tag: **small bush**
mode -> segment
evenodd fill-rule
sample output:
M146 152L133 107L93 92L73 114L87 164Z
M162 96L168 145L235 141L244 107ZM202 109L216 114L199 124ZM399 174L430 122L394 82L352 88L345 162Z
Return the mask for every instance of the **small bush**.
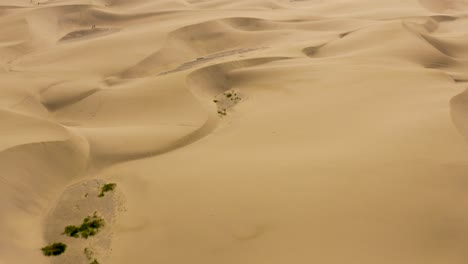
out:
M241 99L237 94L235 91L228 91L224 93L225 96L232 101L240 101Z
M115 189L116 185L115 183L111 183L107 184L104 184L99 195L97 196L100 197L104 197L105 193L111 191L113 191Z
M89 264L98 264L100 263L96 260L98 259L94 259L94 261Z
M96 215L96 211L93 215L94 216L89 216L84 219L82 224L78 227L73 225L65 227L64 234L69 235L67 236L78 238L81 234L81 237L86 239L90 236L92 236L96 235L100 227L104 226L104 219Z
M67 246L65 244L58 242L60 243L54 243L45 247L44 247L41 249L44 255L47 256L56 256L61 254L65 252Z
M226 109L220 109L222 110L218 110L218 114L221 115L225 116L227 114Z
M65 230L64 233L72 237L76 237L75 238L79 237L80 228L75 226L68 226L64 228L66 229Z

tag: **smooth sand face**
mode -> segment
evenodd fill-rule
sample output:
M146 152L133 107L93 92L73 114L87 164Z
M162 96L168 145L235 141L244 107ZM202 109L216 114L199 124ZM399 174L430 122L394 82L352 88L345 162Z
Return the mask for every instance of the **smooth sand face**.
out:
M465 264L468 260L468 92L468 1L458 0L326 0L217 0L213 1L189 0L38 0L3 0L0 4L0 225L0 263L89 263L94 257L101 263L282 264L286 263L357 264ZM88 240L67 237L60 233L66 225L76 224L95 211L107 221L103 230ZM68 250L58 257L43 257L40 248L52 242L66 242ZM105 182L117 182L117 189L101 199L97 195ZM92 259L85 257L84 248L92 249Z

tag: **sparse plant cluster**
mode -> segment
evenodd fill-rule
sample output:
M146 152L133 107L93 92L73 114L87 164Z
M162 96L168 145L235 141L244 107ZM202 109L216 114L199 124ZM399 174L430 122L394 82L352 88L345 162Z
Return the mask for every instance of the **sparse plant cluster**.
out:
M81 237L86 239L90 236L92 236L96 235L99 230L104 224L104 219L98 216L96 212L93 212L95 213L91 216L86 217L83 221L83 222L79 227L77 226L72 225L65 227L64 234L68 235L68 236L77 238L81 236Z
M42 248L41 249L44 255L47 256L57 256L65 252L67 245L63 243L59 242L58 243L54 243L49 245Z
M112 191L116 188L116 184L114 183L107 183L109 184L105 184L102 186L100 194L99 193L98 197L104 197L106 192L108 192Z
M226 91L228 92L224 92L224 94L226 97L228 99L232 101L240 101L241 99L237 94L235 91Z
M216 99L212 101L217 104L218 108L217 113L221 116L226 116L227 114L227 108L228 108L239 102L242 98L238 96L237 92L233 90L229 90L231 91L227 91L222 94L218 95Z
M85 248L84 251L84 253L87 259L90 261L92 260L92 262L89 263L92 264L99 264L98 260L95 257L93 261L93 259L94 254L95 254L93 250L89 248Z
M94 255L94 251L91 249L87 247L84 249L84 253L88 260L92 259L93 255Z
M227 113L225 108L221 109L220 109L217 111L219 115L221 115L225 116Z
M93 215L84 218L82 224L79 226L70 225L65 227L63 234L71 237L78 238L80 237L86 239L91 236L95 236L98 232L100 228L104 227L104 219L97 214L97 212L94 212ZM60 242L56 242L42 248L41 249L45 256L57 256L65 252L67 245ZM112 191L116 188L116 183L109 183L103 185L99 194L98 197L104 197L105 193ZM90 261L90 264L99 264L98 260L93 256L95 255L94 251L89 248L85 248L84 253L86 257ZM88 193L85 193L84 197L87 198L88 197Z

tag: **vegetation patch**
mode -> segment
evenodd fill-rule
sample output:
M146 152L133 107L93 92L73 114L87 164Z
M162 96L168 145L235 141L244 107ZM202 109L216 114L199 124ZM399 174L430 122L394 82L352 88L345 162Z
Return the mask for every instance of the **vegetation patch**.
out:
M230 90L216 96L213 102L217 104L217 113L221 116L226 116L227 114L227 109L228 109L238 103L242 98L238 96L237 92L233 90Z
M104 197L106 192L108 192L112 191L116 188L116 184L114 183L107 183L109 184L104 184L99 195L97 196L100 197Z
M90 263L91 264L98 264L100 263L96 260L98 259L93 259L95 260Z
M42 248L42 251L45 256L56 256L61 254L64 253L67 247L65 244L58 242L59 243L54 243Z
M100 228L104 226L104 219L98 216L97 215L95 211L94 214L85 218L80 226L75 226L71 225L66 227L63 234L69 235L68 236L77 238L81 236L81 237L86 239L90 236L92 236L96 235L99 229Z
M218 114L220 115L225 116L227 113L225 108L218 110Z
M225 97L232 101L240 101L241 99L237 94L235 91L228 91L224 93Z

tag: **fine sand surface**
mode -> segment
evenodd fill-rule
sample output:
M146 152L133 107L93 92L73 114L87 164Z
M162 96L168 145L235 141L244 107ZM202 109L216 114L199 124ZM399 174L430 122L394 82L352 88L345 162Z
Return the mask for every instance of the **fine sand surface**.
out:
M0 264L88 264L95 258L102 264L462 264L468 264L468 144L468 4L468 0L31 0L0 0ZM64 226L76 224L95 212L105 220L104 228L88 239L63 236ZM45 258L39 249L56 241L69 245L63 255ZM116 183L118 188L98 198L103 183ZM84 248L91 249L91 258L84 253Z

